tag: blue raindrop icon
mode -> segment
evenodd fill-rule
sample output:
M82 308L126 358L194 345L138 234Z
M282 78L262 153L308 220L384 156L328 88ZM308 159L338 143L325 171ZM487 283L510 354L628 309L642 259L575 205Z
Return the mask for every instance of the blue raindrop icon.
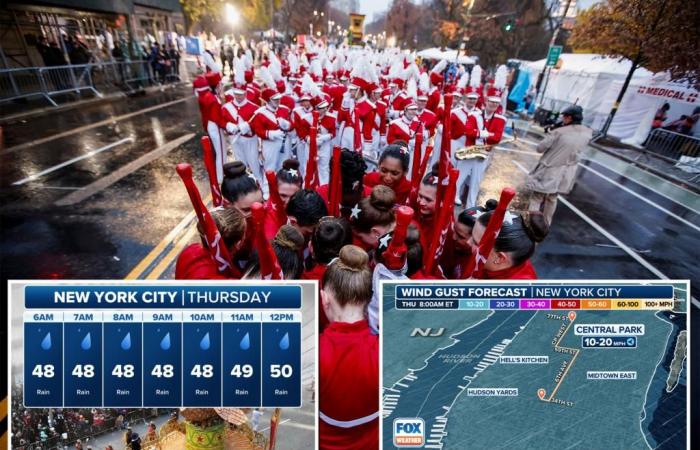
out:
M250 347L250 338L249 333L246 333L240 342L240 346L241 350L248 350Z
M82 349L87 351L88 350L91 348L91 334L92 333L88 332L83 339L81 343L81 347Z
M52 343L51 334L49 331L42 340L41 343L41 348L44 350L48 350L52 347Z
M130 332L128 332L121 342L121 348L126 351L127 349L128 351L131 347L131 341Z
M169 350L171 346L170 332L169 334L169 331L163 338L160 343L160 346L162 350Z
M279 344L280 349L285 350L287 350L289 347L289 337L288 333L285 333Z
M208 350L210 347L210 340L209 333L207 332L200 342L200 348L203 350Z

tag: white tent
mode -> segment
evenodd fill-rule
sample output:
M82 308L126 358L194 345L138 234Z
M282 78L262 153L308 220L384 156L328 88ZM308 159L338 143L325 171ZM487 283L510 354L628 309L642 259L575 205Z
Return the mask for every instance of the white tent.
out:
M620 87L633 63L626 59L612 58L594 54L562 54L556 68L552 68L548 81L543 80L541 88L547 83L544 97L540 104L544 108L557 111L575 103L581 106L584 110L584 123L594 129L601 129L617 96L610 87L620 82ZM524 67L531 71L531 81L535 83L544 66L546 59L524 63ZM633 81L651 80L653 73L641 67L634 72Z
M457 50L447 49L443 51L438 48L434 47L418 51L416 55L424 59L437 60L446 60L449 62L456 62L463 64L475 64L476 60L466 55L461 52L458 60L457 57Z

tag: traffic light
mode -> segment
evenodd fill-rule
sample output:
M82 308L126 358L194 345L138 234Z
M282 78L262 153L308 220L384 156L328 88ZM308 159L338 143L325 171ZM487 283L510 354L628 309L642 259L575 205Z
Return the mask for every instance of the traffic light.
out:
M508 20L503 27L504 31L508 32L512 31L515 27L515 20L513 19L508 19Z

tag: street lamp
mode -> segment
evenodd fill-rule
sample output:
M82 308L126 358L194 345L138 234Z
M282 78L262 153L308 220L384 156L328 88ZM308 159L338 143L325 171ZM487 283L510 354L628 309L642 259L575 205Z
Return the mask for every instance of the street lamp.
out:
M226 21L230 24L232 25L236 25L238 23L239 19L239 14L235 7L231 4L230 3L226 3L224 7L224 12Z

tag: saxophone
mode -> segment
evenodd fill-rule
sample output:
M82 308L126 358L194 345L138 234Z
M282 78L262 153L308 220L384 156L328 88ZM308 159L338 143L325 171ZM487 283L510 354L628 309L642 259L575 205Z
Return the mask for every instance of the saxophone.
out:
M483 161L488 157L488 154L494 146L515 142L517 139L514 123L511 125L513 137L502 141L497 144L481 144L473 145L461 148L455 151L454 157L458 160L464 160L477 159Z

